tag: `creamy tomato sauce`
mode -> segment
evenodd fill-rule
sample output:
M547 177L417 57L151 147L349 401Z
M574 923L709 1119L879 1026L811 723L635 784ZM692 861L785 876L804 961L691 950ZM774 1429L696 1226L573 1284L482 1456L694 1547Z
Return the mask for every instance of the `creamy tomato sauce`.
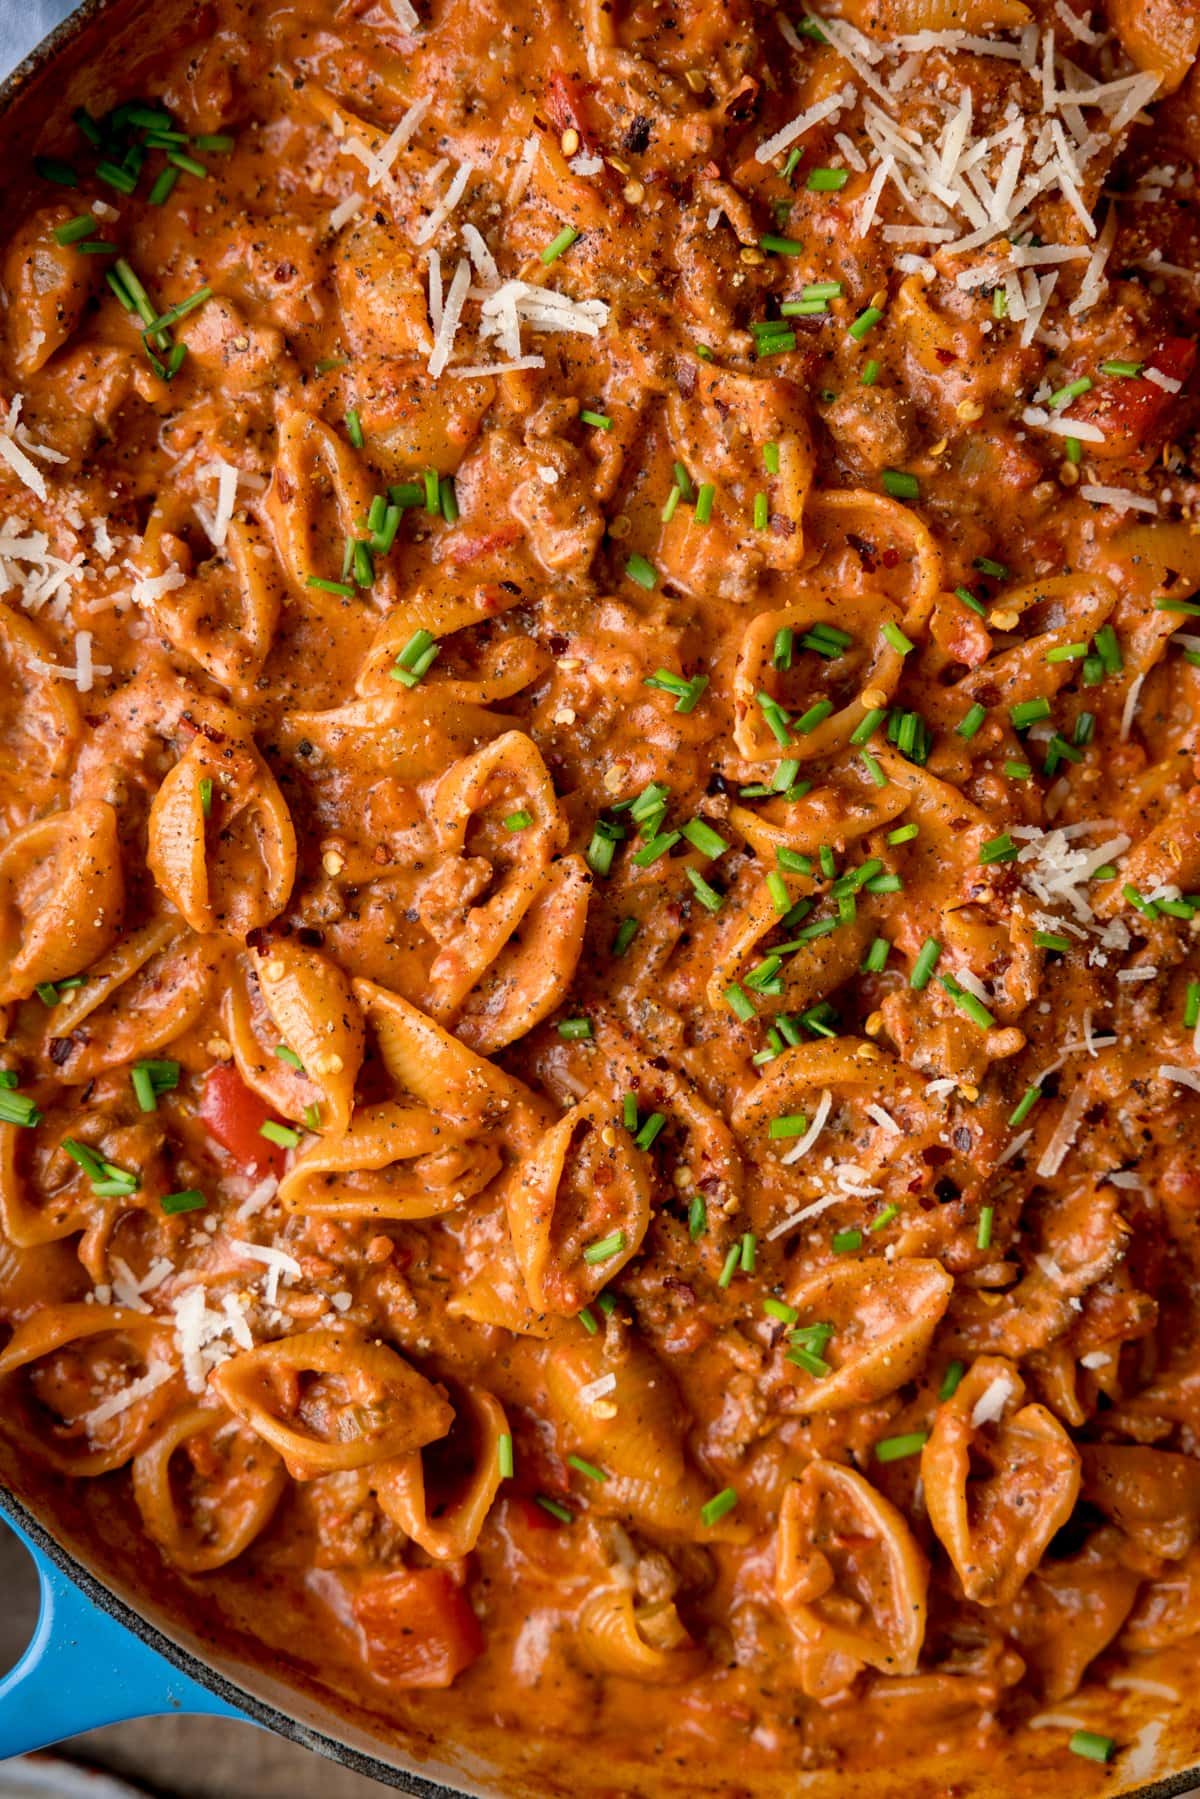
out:
M512 8L486 0L222 1L114 11L8 115L0 276L0 1211L0 1414L7 1478L175 1617L338 1705L384 1738L517 1793L818 1791L1124 1791L1197 1753L1187 1702L1200 1603L1198 1119L1200 1083L1200 618L1194 396L1200 9L1176 0L849 0L813 12L723 0Z

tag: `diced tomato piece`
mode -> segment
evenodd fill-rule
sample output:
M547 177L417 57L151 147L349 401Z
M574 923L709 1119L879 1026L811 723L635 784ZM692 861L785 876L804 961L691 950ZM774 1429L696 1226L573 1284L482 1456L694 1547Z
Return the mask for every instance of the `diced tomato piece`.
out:
M521 534L519 525L500 527L492 532L465 539L453 545L447 558L457 566L465 566L512 546Z
M405 1570L369 1580L357 1593L352 1608L366 1639L367 1658L373 1674L392 1685L405 1688L448 1688L459 1673L482 1653L484 1642L481 1628L465 1595L442 1569Z
M205 1075L202 1086L199 1114L210 1137L240 1164L252 1172L280 1175L284 1168L285 1150L261 1136L261 1126L273 1113L241 1079L231 1065L217 1064Z
M1148 467L1158 452L1176 396L1143 377L1099 376L1094 387L1067 410L1064 418L1097 425L1105 434L1104 442L1086 444L1086 455L1100 461L1121 460ZM1146 359L1146 364L1174 381L1187 382L1195 366L1197 351L1195 340L1167 337Z

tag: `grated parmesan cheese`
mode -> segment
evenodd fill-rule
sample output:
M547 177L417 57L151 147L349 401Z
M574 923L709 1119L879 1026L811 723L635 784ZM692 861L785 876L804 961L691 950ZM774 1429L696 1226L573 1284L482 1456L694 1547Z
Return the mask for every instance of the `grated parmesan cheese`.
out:
M1158 513L1158 502L1151 498L1135 494L1124 488L1100 484L1082 484L1078 490L1081 497L1093 503L1109 505L1119 510L1135 510L1153 514Z
M794 1164L813 1147L823 1130L832 1108L832 1092L827 1089L822 1091L812 1122L807 1132L781 1156L780 1160L785 1165Z
M971 1429L977 1429L986 1424L997 1422L1002 1416L1010 1400L1016 1396L1016 1390L1007 1376L999 1375L992 1380L977 1399L970 1415Z

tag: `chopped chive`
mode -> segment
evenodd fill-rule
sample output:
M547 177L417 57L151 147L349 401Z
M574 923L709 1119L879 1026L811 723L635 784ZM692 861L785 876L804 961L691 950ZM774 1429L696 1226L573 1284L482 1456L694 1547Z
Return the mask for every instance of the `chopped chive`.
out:
M883 1463L887 1463L906 1458L920 1452L928 1440L929 1432L924 1430L918 1430L877 1441L874 1451L876 1460Z
M806 1115L802 1113L777 1116L769 1121L768 1135L771 1140L786 1139L803 1136L809 1127Z
M403 483L389 486L388 495L391 502L403 510L410 509L422 505L427 496L427 483L423 481ZM336 367L345 365L340 359L332 359L327 367ZM317 372L322 372L320 364Z
M967 740L973 738L987 718L987 709L981 704L976 701L971 707L960 722L955 728L956 734Z
M649 1151L666 1125L666 1116L659 1112L652 1112L641 1125L634 1138L635 1145L642 1150Z
M753 1003L738 983L732 983L724 991L724 999L741 1022L747 1022L756 1015Z
M1054 664L1083 659L1087 657L1088 649L1086 642L1079 641L1063 645L1054 646L1046 652L1045 659L1048 663Z
M1031 765L1022 761L1008 759L1003 765L1003 771L1007 778L1020 781L1027 780L1031 777L1032 771Z
M799 1315L795 1308L772 1297L766 1297L762 1303L762 1309L767 1315L780 1322L791 1325L797 1322Z
M301 1141L299 1132L274 1120L267 1119L260 1127L259 1134L279 1147L295 1148Z
M756 1264L756 1246L757 1240L754 1232L743 1232L739 1247L741 1272L754 1273Z
M39 177L56 185L72 188L79 186L79 178L73 167L61 159L38 156L33 159L34 168Z
M198 1190L188 1189L165 1195L160 1199L160 1208L166 1215L175 1215L204 1208L206 1204L205 1196Z
M920 828L917 823L913 822L898 827L887 834L886 841L889 846L898 846L916 839L919 835Z
M718 1287L725 1291L731 1283L733 1275L739 1266L741 1258L741 1242L732 1245L727 1253L717 1281Z
M1099 363L1100 370L1102 374L1123 378L1135 378L1139 376L1144 365L1141 361L1117 359L1109 359Z
M611 872L616 843L626 835L621 828L600 819L595 827L584 858L592 872L603 878Z
M580 412L579 417L581 422L594 428L607 431L613 429L614 423L612 417L593 411L585 409Z
M693 1240L697 1240L705 1231L707 1224L707 1206L703 1195L697 1194L692 1197L689 1205L688 1220L689 1237Z
M711 859L717 859L731 847L717 832L702 819L696 818L681 826L681 835L701 853Z
M685 872L699 903L712 915L720 911L724 903L724 896L712 887L705 879L698 870L688 867Z
M1102 661L1106 673L1116 674L1122 671L1124 666L1122 651L1115 630L1111 624L1106 623L1094 634L1094 649Z
M193 136L192 141L194 147L204 152L223 153L230 151L234 148L234 137L225 134L211 133L204 133Z
M1081 376L1067 384L1050 395L1046 403L1050 411L1062 411L1073 399L1090 391L1094 384L1090 376Z
M502 1479L512 1478L514 1473L514 1461L513 1440L511 1434L506 1432L500 1435L497 1442L497 1455L499 1474Z
M571 1454L566 1458L568 1465L574 1470L593 1482L600 1483L606 1482L609 1476L606 1470L576 1454Z
M1081 1729L1073 1732L1068 1743L1069 1751L1081 1757L1099 1763L1108 1763L1114 1754L1116 1746L1114 1739L1096 1732Z
M877 758L868 750L864 748L859 752L860 758L864 765L870 778L876 787L882 788L888 785L888 778Z
M592 1027L590 1019L586 1017L577 1017L560 1021L557 1027L558 1035L566 1041L585 1041L592 1037Z
M681 831L672 831L651 836L632 856L631 860L636 867L642 868L651 866L667 854L681 839Z
M889 1203L871 1222L867 1228L869 1233L874 1233L886 1227L900 1213L900 1207L894 1203Z
M453 476L442 476L439 483L439 510L446 523L455 524L460 515Z
M753 506L753 525L756 530L765 530L769 522L769 505L767 493L759 491L754 495Z
M581 234L576 227L566 226L539 253L542 264L548 266L555 261L578 240Z
M681 490L678 484L674 484L669 493L668 498L661 512L661 521L665 524L669 523L673 517L681 497Z
M304 1066L300 1057L287 1044L281 1043L274 1047L275 1056L297 1072L304 1073Z
M157 1108L157 1098L149 1069L145 1064L136 1064L131 1071L131 1084L140 1109L144 1112L154 1112Z
M866 363L859 377L861 385L872 386L877 382L881 366L877 360L871 359Z
M1072 946L1069 938L1057 933L1039 930L1034 932L1032 941L1036 947L1063 954L1068 953Z
M902 657L913 651L916 647L893 620L887 620L882 628L882 635L890 646Z
M831 715L834 709L833 702L825 697L817 701L795 720L796 729L804 735L810 735L827 718Z
M622 1121L625 1128L632 1132L638 1128L638 1115L637 1098L635 1094L631 1092L623 1095L622 1108Z
M794 331L782 330L768 336L764 334L759 336L756 341L756 356L760 359L794 350L796 346L796 337Z
M1007 566L995 560L984 557L974 559L973 566L980 572L998 580L1006 580L1009 576L1009 570Z
M738 1493L732 1488L726 1488L703 1504L700 1509L701 1522L707 1527L711 1527L738 1504Z
M802 853L779 845L776 850L776 862L779 868L787 872L811 876L813 872L813 865L811 859Z
M43 982L35 985L35 992L44 1005L51 1007L57 1004L59 997L58 988L53 983Z
M309 573L306 577L306 586L348 598L354 597L355 591L354 587L344 582L329 580Z
M1187 983L1183 1016L1183 1023L1185 1030L1193 1030L1200 1021L1200 981L1192 980Z
M778 443L768 442L763 445L762 454L764 468L765 472L771 475L778 475L780 468L780 453Z
M938 1396L940 1401L946 1401L953 1397L965 1373L965 1366L960 1360L953 1360L948 1366L940 1386Z
M1007 1121L1010 1128L1017 1128L1022 1124L1033 1108L1043 1096L1041 1087L1037 1085L1030 1085L1025 1092Z
M1019 731L1023 731L1036 722L1049 717L1051 713L1051 705L1049 699L1044 696L1038 696L1010 707L1010 718L1014 728Z
M623 1252L626 1246L626 1236L624 1230L618 1230L583 1248L582 1260L590 1266L609 1260Z
M767 234L759 238L759 248L767 253L791 256L803 254L804 245L795 240L772 234Z
M1069 434L1065 439L1065 451L1068 462L1076 466L1081 465L1083 453L1081 439Z
M789 627L782 627L775 634L772 657L773 666L778 670L785 671L791 668L794 646L794 630Z
M977 1228L976 1241L977 1247L982 1250L991 1248L994 1217L994 1206L988 1205L981 1209Z
M956 597L971 610L981 617L986 617L987 610L984 604L965 586L960 585L954 589Z
M805 185L807 190L813 192L840 192L849 179L849 172L843 169L827 168L814 168L808 175Z
M953 976L939 975L938 980L954 1004L983 1029L995 1028L995 1018L979 998L963 988Z
M74 244L91 235L96 226L96 221L91 212L83 215L79 215L55 227L52 234L56 243L64 247Z
M41 1120L42 1114L30 1096L13 1091L7 1084L0 1092L0 1123L26 1128L34 1128Z
M992 294L992 314L995 319L1002 320L1007 316L1008 308L1007 291L1002 287L997 287Z
M862 966L864 972L878 973L884 971L891 948L890 942L886 938L879 937L873 940Z
M874 894L884 894L902 891L904 884L901 876L893 872L888 872L874 877L865 884L865 891Z
M882 309L874 307L866 307L854 320L848 328L848 336L860 343L883 316Z
M1200 602L1166 597L1158 597L1153 602L1154 609L1161 612L1179 614L1192 617L1200 617Z
M917 477L909 472L886 468L881 473L880 479L884 490L890 496L898 499L917 500L920 496L920 489Z
M345 414L345 424L348 436L353 447L360 450L364 447L364 438L359 414L356 408L350 408Z
M549 1515L561 1523L568 1525L574 1523L574 1515L567 1506L545 1495L539 1494L535 1496L535 1503Z
M822 1378L830 1372L830 1364L817 1353L799 1344L794 1344L787 1350L785 1358L788 1362L800 1367L816 1378Z
M927 937L924 942L911 970L909 984L911 989L921 991L927 986L941 954L941 944L932 937Z
M862 1247L862 1231L856 1228L852 1228L835 1233L831 1241L832 1250L834 1254L852 1253Z
M624 955L630 946L639 928L639 922L632 918L625 918L619 926L613 940L611 953L614 958L618 958Z
M528 811L521 809L506 816L502 821L504 829L511 833L518 833L529 827L532 822L532 816Z
M625 564L625 572L626 576L648 591L653 590L657 583L657 572L651 563L638 552L630 555Z
M695 521L699 524L707 524L711 517L712 507L715 494L715 486L710 483L704 483L698 489L694 512Z
M1019 854L1019 849L1009 833L1005 832L988 840L981 846L978 858L980 865L986 866L994 863L1015 860Z
M886 712L880 708L874 708L866 712L851 734L850 742L857 747L865 745L886 717Z

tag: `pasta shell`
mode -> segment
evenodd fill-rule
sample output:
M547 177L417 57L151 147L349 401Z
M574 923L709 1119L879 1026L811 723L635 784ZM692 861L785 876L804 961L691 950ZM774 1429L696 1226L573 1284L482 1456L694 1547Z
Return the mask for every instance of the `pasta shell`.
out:
M356 1081L364 1052L364 1020L349 979L328 957L291 939L280 936L265 951L249 950L249 957L275 1036L299 1058L305 1072L295 1080L302 1111L311 1100L314 1088L319 1095L321 1127L344 1131L349 1123ZM293 1072L272 1053L275 1066ZM244 1079L255 1085L248 1068L242 1070ZM301 1115L288 1107L289 1116Z
M8 1426L29 1453L61 1474L83 1478L109 1473L125 1464L163 1414L179 1399L171 1328L152 1318L118 1307L69 1303L46 1307L17 1327L0 1356L0 1388L4 1388ZM142 1396L127 1404L127 1389L134 1381L157 1377ZM121 1401L109 1410L107 1400Z
M318 1136L296 1156L280 1183L279 1198L287 1209L304 1215L401 1220L433 1217L465 1205L480 1194L502 1170L502 1157L496 1145L423 1108L387 1103L359 1110L345 1131Z
M480 1054L492 1054L528 1032L562 1002L571 985L583 946L592 878L582 856L562 856L547 869L521 923L468 994L455 1021L455 1034Z
M371 1466L405 1453L446 1434L453 1420L453 1410L437 1389L383 1342L366 1340L350 1331L312 1330L246 1350L221 1364L209 1380L225 1405L282 1456L291 1478L302 1481L337 1471Z
M464 1557L474 1549L501 1482L499 1442L509 1429L503 1407L494 1396L480 1388L466 1388L455 1409L455 1421L448 1435L438 1443L375 1469L372 1484L382 1510L427 1553L441 1561Z
M1025 1388L1013 1364L997 1357L981 1357L970 1368L951 1399L942 1402L922 1452L921 1470L930 1522L954 1564L967 1598L981 1605L1010 1604L1075 1505L1081 1483L1080 1454L1059 1422L1041 1404L1021 1404Z
M686 1631L671 1600L636 1603L633 1594L623 1586L594 1593L584 1604L578 1622L578 1640L585 1655L601 1672L656 1684L670 1684L694 1676L703 1664L703 1656Z
M337 579L339 570L330 564L330 546L357 536L356 522L367 514L374 494L365 463L317 417L297 407L286 411L278 426L276 465L260 510L285 574L304 606L342 628L371 621L376 611L389 609L395 599L395 576L381 563L368 600L327 594L309 584L310 574Z
M812 1698L824 1698L845 1687L864 1664L888 1674L915 1674L925 1630L928 1566L902 1514L865 1477L842 1464L816 1459L788 1486L782 1503L778 1530L776 1596L806 1653L802 1663L805 1688Z
M30 995L36 985L83 972L110 946L120 927L125 897L116 812L104 801L83 801L69 810L50 815L11 835L0 854L0 1005Z
M53 662L51 647L37 627L16 610L0 602L0 778L3 782L5 811L12 807L12 797L19 791L27 805L43 809L56 798L81 732L78 701L71 683L38 672L30 664ZM28 814L23 811L11 819L12 824L26 823Z
M39 1054L48 1073L54 1068L71 1081L86 1081L108 1069L158 1053L197 1022L222 962L212 943L195 935L171 915L154 919L127 936L89 971L85 985L62 994L46 1022ZM58 1048L65 1040L71 1046L65 1060Z
M920 1258L866 1258L829 1266L788 1290L788 1302L798 1312L800 1323L832 1324L833 1332L820 1355L831 1371L820 1376L787 1362L798 1408L813 1414L869 1404L893 1392L914 1377L923 1362L934 1333L950 1302L954 1281L937 1260Z
M613 1108L605 1095L593 1094L545 1132L535 1150L523 1158L505 1193L512 1246L535 1312L576 1313L637 1253L650 1218L650 1185L647 1159L626 1134L613 1129ZM598 1246L606 1246L604 1255L593 1254Z
M213 744L200 733L160 785L150 812L147 862L160 889L197 932L242 937L272 920L286 905L296 873L296 842L291 818L276 781L257 750L247 741Z
M147 1533L174 1565L189 1574L209 1573L234 1561L267 1526L288 1482L280 1457L254 1433L221 1409L196 1405L176 1412L158 1429L149 1443L132 1459L132 1491ZM181 1476L179 1462L188 1464Z

